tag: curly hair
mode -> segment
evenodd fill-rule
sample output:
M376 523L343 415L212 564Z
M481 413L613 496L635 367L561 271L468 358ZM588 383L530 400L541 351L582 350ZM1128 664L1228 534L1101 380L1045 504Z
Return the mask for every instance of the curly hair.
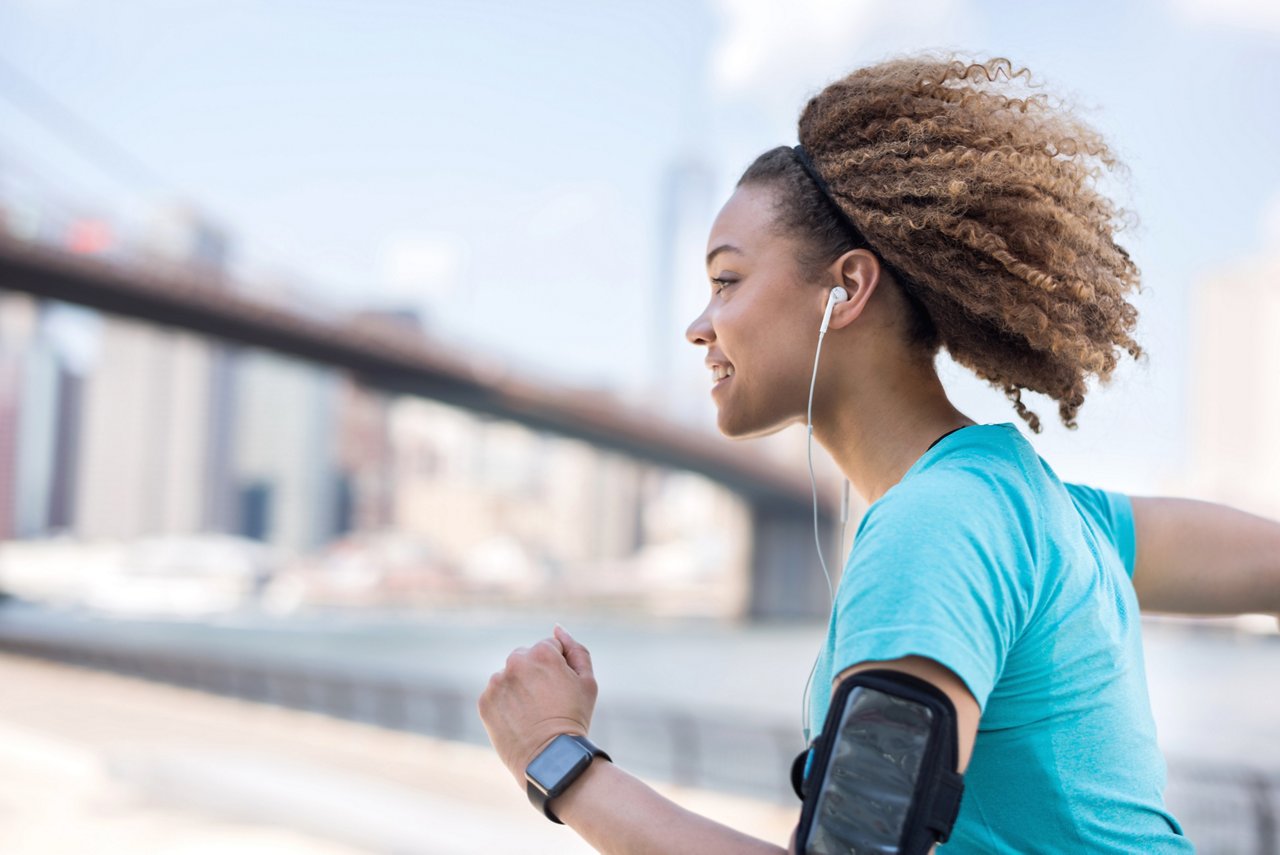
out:
M1002 71L1008 82L1031 74L1002 57L971 64L950 57L916 56L895 58L856 71L830 84L806 104L799 121L799 139L842 209L897 281L908 307L908 345L931 359L943 345L954 360L1004 392L1034 433L1041 432L1040 419L1020 400L1024 389L1056 399L1063 424L1074 431L1091 373L1108 384L1122 348L1137 360L1146 355L1131 335L1139 314L1125 296L1140 285L1140 271L1115 238L1131 214L1096 191L1099 165L1127 172L1095 130L1065 110L1056 110L1044 92L1020 98L1001 93L995 82ZM859 243L836 215L790 147L778 147L758 156L737 184L766 185L775 191L775 228L802 238L801 267L812 274Z

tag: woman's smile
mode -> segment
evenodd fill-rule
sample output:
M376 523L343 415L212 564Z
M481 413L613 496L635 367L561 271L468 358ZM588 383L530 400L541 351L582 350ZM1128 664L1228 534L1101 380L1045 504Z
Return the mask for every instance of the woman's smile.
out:
M716 391L721 390L730 383L734 376L734 370L731 366L727 368L719 367L713 376L713 383L711 391L714 396Z

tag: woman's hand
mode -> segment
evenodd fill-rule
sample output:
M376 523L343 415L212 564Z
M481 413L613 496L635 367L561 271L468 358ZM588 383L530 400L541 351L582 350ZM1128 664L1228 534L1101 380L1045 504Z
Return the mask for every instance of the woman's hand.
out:
M525 768L557 734L566 733L587 736L598 692L589 652L557 624L553 634L528 648L518 648L509 655L504 669L492 675L478 702L478 710L494 748L521 788L525 786Z

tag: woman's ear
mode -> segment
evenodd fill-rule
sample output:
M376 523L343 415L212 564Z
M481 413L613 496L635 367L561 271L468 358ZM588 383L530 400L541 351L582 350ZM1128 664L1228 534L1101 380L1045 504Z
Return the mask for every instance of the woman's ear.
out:
M875 255L864 247L846 252L833 262L829 269L834 284L843 287L849 296L848 300L835 304L828 328L844 328L860 316L879 283L881 267ZM823 292L824 306L827 292Z

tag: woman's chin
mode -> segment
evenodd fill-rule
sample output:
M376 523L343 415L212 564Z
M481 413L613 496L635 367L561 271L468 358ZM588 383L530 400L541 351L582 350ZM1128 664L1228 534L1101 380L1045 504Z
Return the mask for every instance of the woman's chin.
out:
M743 417L740 413L736 414L723 407L719 411L717 425L719 432L726 438L735 440L757 438L771 435L780 431L789 424L786 420L766 421L755 420Z

